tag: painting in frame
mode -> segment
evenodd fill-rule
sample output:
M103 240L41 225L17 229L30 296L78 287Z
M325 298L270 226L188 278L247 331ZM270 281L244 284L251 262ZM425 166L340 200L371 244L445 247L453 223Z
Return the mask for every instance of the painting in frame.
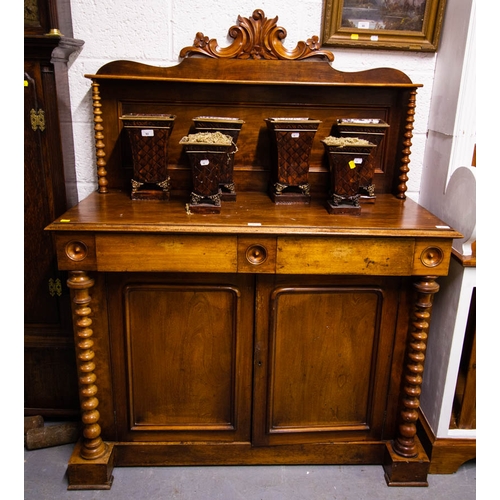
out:
M324 0L323 11L322 46L359 47L415 51L424 51L433 52L437 51L444 14L446 0Z

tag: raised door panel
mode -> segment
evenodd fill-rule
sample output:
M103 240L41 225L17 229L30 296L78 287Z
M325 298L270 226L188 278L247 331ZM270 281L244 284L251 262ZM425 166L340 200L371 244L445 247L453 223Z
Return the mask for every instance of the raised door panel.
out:
M332 442L338 440L381 440L383 434L389 389L391 360L396 329L399 279L330 280L319 276L277 280L272 277L259 277L255 373L254 443L261 445L320 442Z
M113 364L113 374L116 396L118 440L165 441L250 441L252 332L253 328L253 294L252 277L224 275L180 275L160 276L127 274L110 276L109 286L112 308L110 318Z

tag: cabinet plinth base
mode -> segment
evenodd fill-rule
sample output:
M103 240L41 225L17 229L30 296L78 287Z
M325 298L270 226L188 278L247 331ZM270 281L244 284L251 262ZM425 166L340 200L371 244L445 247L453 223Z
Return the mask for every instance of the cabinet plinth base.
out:
M111 489L113 478L112 473L114 466L114 460L115 456L113 443L106 443L107 451L102 457L92 460L83 459L80 455L81 446L81 440L75 446L75 447L68 463L67 476L68 474L68 490L107 490Z
M189 466L212 465L222 466L239 465L333 465L337 464L354 465L382 465L385 451L385 442L353 442L322 444L315 443L295 445L265 446L253 446L249 443L179 444L163 442L115 442L115 467L168 466Z
M429 474L453 474L466 462L476 458L476 438L436 438L425 417L420 411L417 427L417 434L425 450L431 461L429 470Z
M394 452L392 448L392 443L387 443L383 466L384 468L386 482L388 486L421 487L428 487L427 475L429 470L430 462L420 442L416 439L418 452L417 456L410 458L402 457Z

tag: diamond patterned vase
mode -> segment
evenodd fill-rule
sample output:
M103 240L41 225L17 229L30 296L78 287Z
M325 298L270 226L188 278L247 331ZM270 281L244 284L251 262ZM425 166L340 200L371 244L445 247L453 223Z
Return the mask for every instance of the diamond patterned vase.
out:
M229 155L233 144L226 145L221 144L187 143L183 143L184 149L188 156L191 165L193 188L190 199L189 208L192 212L199 213L220 213L221 205L220 173L227 161L228 153Z
M226 161L221 167L220 178L221 197L223 201L236 201L236 194L233 176L235 154L237 150L236 144L238 139L239 133L245 121L238 118L207 116L199 116L193 119L196 132L211 132L218 131L224 134L232 137L233 144Z
M276 204L309 204L310 200L308 176L309 172L309 159L312 148L314 137L321 121L308 118L267 118L265 121L270 134L272 150L272 176L271 197Z
M328 157L330 172L330 191L327 206L329 213L339 214L344 213L359 214L361 210L359 203L360 196L359 192L360 182L360 173L364 164L369 158L376 145L372 144L359 146L352 145L344 146L339 146L329 145L323 140L324 147Z
M390 126L384 120L368 118L342 118L337 120L335 127L338 135L345 138L350 137L354 137L366 140L374 144L378 147L380 146L387 130ZM370 202L375 202L375 189L374 180L375 170L379 168L376 151L377 148L372 148L372 152L363 164L359 171L360 181L359 192L361 196L361 201Z
M169 200L170 196L170 179L167 171L168 161L168 150L169 138L172 131L176 116L168 114L128 114L120 117L123 123L124 128L128 133L132 153L133 171L131 198L144 200L153 199Z

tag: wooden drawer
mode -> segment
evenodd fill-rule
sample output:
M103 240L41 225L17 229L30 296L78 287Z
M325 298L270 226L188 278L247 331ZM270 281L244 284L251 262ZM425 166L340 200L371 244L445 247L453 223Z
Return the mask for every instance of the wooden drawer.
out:
M149 234L95 233L62 233L57 235L58 265L60 270L115 271L240 273L354 275L402 276L419 275L431 275L442 276L447 274L449 265L451 240L441 239L388 238L291 236L259 236L255 237L230 235Z
M276 273L281 274L319 274L400 276L412 274L413 264L414 238L385 238L319 237L279 237L278 242Z
M99 271L157 271L180 272L237 272L236 236L202 235L144 235L130 234L125 237L119 234L113 235L109 234L103 235L96 234L96 251Z
M237 272L236 236L199 235L179 235L123 234L119 233L107 234L66 233L57 235L58 261L59 269L66 270L128 271L202 272Z

